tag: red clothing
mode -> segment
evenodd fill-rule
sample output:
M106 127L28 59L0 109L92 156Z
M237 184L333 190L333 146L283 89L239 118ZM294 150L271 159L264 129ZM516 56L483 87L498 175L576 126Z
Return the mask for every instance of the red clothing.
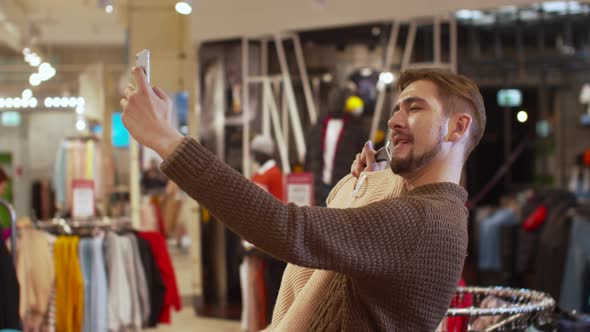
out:
M252 177L252 181L266 190L272 194L273 196L281 201L284 201L284 191L283 176L282 172L278 166L275 165L262 173L255 173Z
M467 331L468 323L468 317L448 317L447 322L447 332L460 332ZM467 308L473 306L473 300L471 294L465 294L459 297L456 294L453 298L450 307L453 308ZM467 286L463 279L460 279L458 286L461 287Z
M181 308L181 302L174 270L167 247L165 238L159 232L137 232L138 236L148 241L153 252L157 264L161 274L162 279L165 285L166 289L164 300L164 304L159 321L161 323L171 323L171 308L174 307L178 312Z
M545 206L541 204L538 208L529 215L525 221L522 226L525 230L530 231L534 231L540 227L544 222L547 217L548 212L546 207Z

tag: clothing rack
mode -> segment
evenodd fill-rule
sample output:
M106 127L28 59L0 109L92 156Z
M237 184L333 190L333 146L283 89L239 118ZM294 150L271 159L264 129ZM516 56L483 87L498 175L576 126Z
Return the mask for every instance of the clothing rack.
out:
M8 210L10 215L11 221L10 219L11 234L10 239L11 237L11 248L13 259L14 264L16 264L16 216L15 211L13 207L9 202L5 200L0 198L0 205L1 205L5 206Z
M485 331L495 331L506 328L526 328L534 322L547 323L550 319L550 315L553 311L556 305L555 300L545 293L537 291L525 289L517 289L502 287L458 287L455 293L455 297L460 299L470 295L474 301L473 306L466 308L449 308L446 315L448 317L454 317L461 316L469 318L469 325L467 330L471 331L471 324L475 318L486 316L502 316L498 321L485 329ZM487 308L482 308L478 307L482 300L490 296L503 300L503 306Z
M73 220L73 219L58 218L54 218L50 220L42 221L38 221L35 226L40 229L48 229L57 227L61 227L66 234L72 234L72 228L84 228L88 227L97 228L107 227L130 226L131 224L131 219L128 217L111 218L105 217L100 218L94 218Z

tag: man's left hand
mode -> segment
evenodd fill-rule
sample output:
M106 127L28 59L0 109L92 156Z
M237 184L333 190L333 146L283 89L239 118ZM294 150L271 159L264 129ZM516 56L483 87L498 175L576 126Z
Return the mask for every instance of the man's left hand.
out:
M353 176L358 178L362 172L367 172L383 170L387 168L387 162L376 162L375 157L376 152L373 147L373 143L370 141L368 141L363 148L362 152L357 154L356 158L351 167L351 173Z

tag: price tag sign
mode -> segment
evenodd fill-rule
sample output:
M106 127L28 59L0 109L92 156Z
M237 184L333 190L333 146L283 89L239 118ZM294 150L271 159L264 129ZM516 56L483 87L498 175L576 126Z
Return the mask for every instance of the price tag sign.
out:
M72 219L81 219L90 218L95 216L95 202L94 185L94 181L90 180L73 180L72 183L73 200L72 207Z
M314 190L313 173L294 173L286 176L285 195L285 201L289 203L293 203L299 206L313 206Z

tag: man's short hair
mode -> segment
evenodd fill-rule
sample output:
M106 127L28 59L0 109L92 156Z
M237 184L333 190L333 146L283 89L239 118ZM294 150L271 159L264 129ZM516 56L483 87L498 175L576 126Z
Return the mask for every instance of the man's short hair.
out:
M5 171L0 167L0 183L6 182L8 179L8 177Z
M465 112L471 115L472 119L470 126L470 138L465 158L466 159L482 138L485 130L486 118L485 108L483 98L476 83L472 80L464 76L452 73L450 71L437 68L426 68L422 69L407 70L400 75L397 85L400 92L407 88L411 83L422 80L430 81L436 85L438 89L439 97L442 101L444 112L448 115L459 112Z

